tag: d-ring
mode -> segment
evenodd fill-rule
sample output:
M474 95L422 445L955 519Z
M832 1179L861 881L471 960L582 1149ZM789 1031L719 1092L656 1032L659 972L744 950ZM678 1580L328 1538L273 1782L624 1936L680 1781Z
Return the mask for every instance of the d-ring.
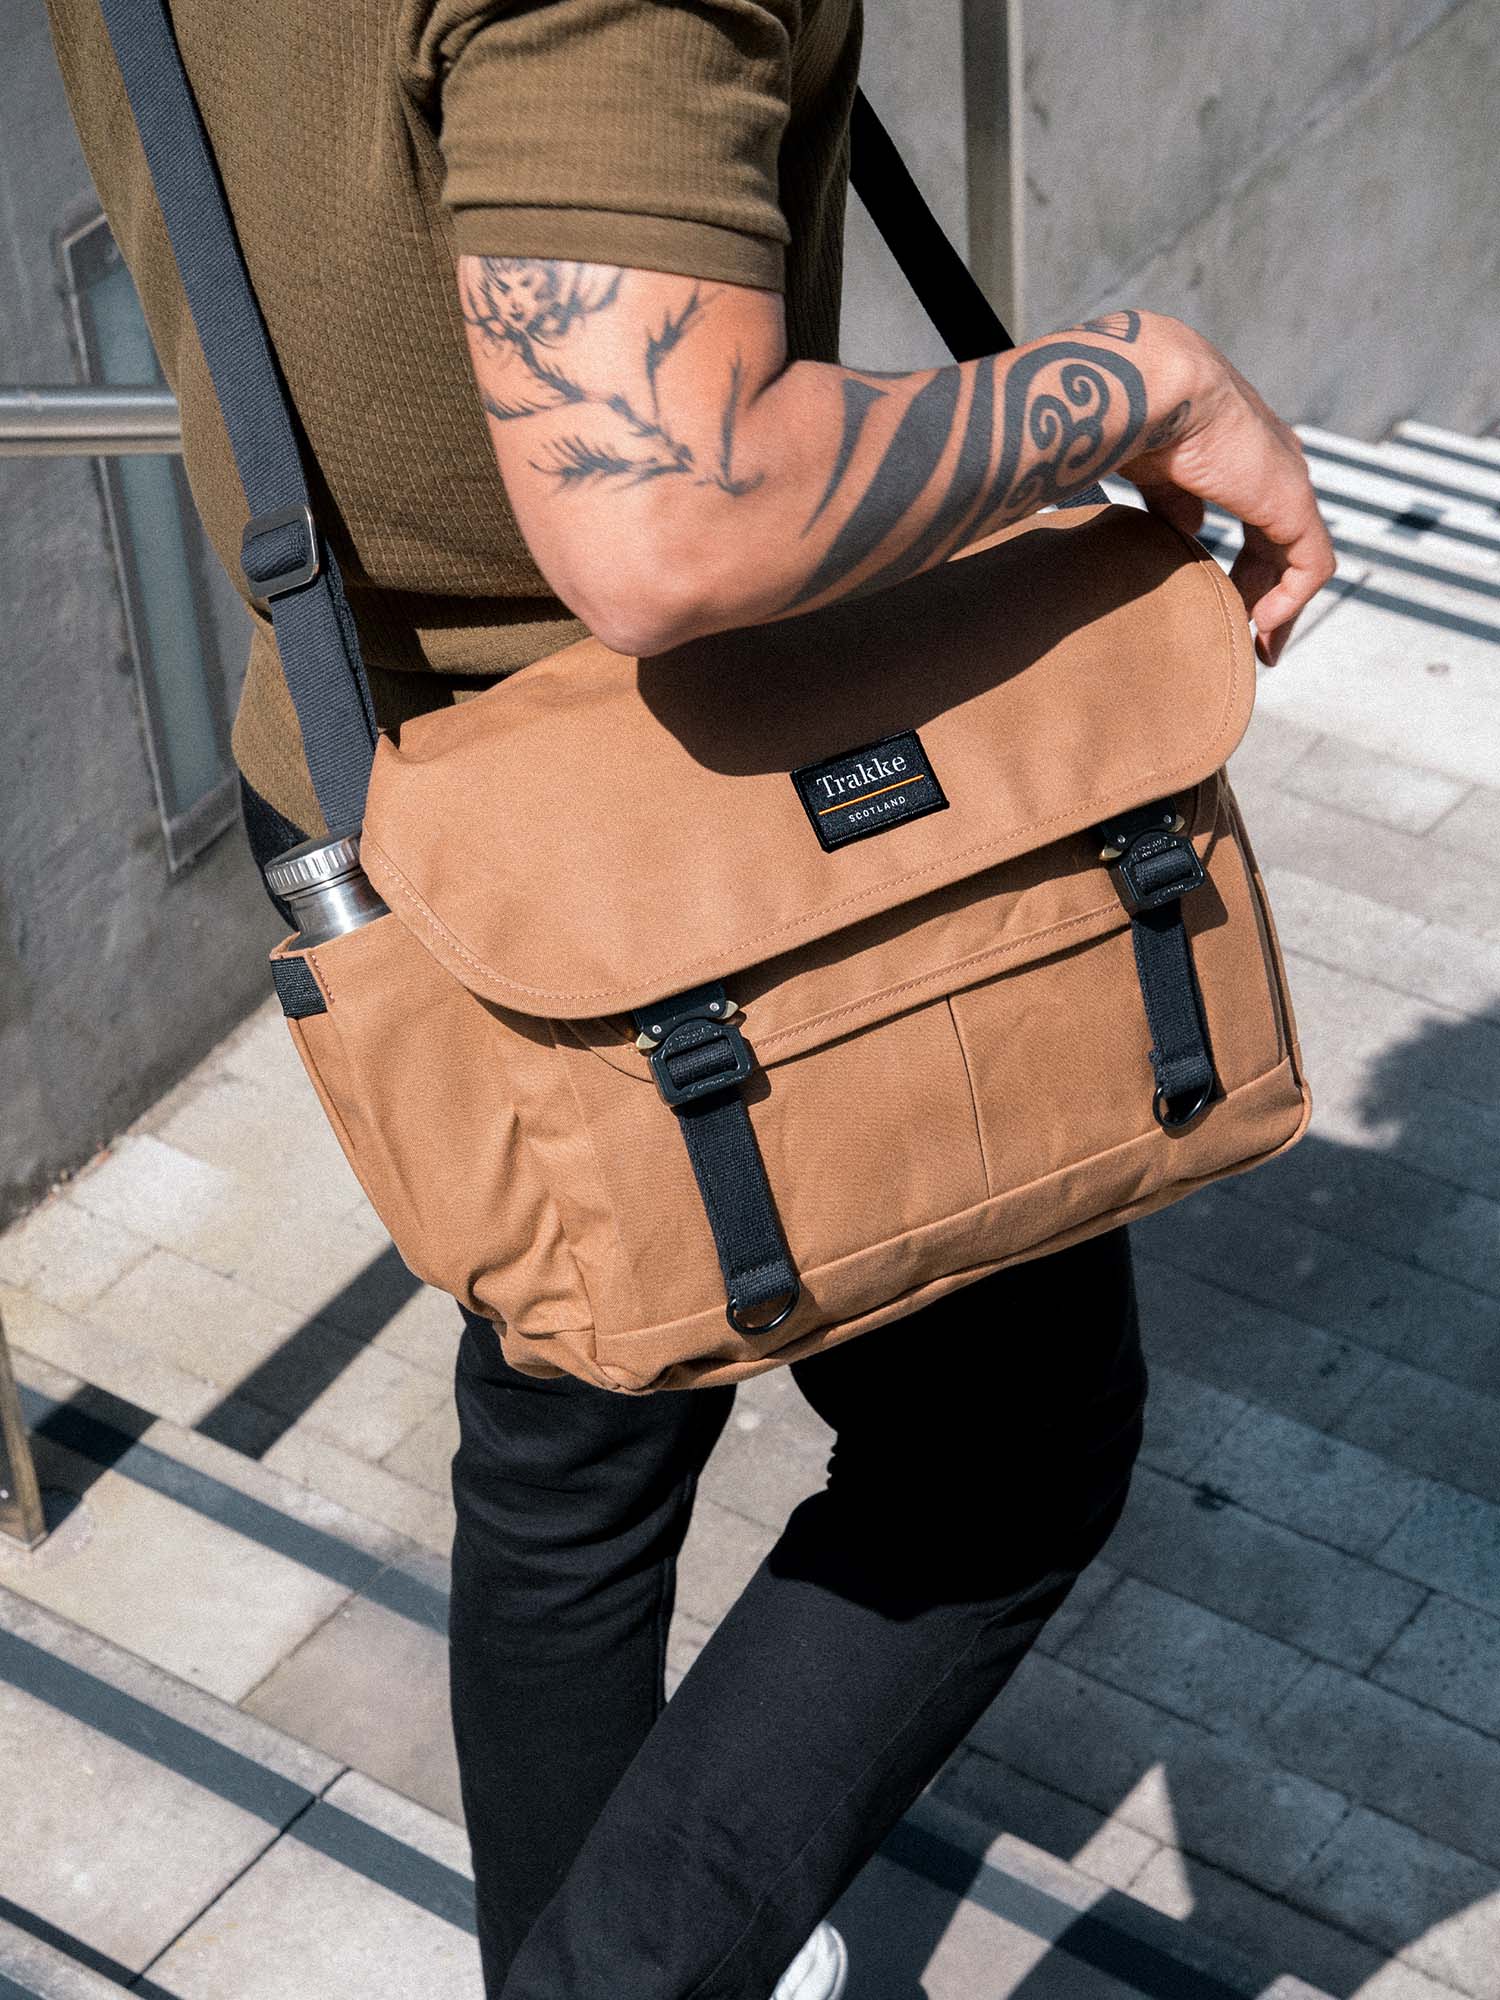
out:
M1180 1115L1170 1110L1170 1102L1159 1087L1154 1094L1152 1109L1157 1122L1164 1131L1174 1132L1183 1130L1195 1122L1208 1105L1214 1093L1215 1079L1211 1076L1201 1087L1189 1107Z
M774 1318L762 1324L756 1325L749 1324L740 1317L738 1301L731 1297L728 1301L726 1309L726 1318L733 1329L745 1335L761 1335L777 1329L790 1318L799 1303L802 1289L799 1279L794 1279L793 1285L787 1297L787 1302Z

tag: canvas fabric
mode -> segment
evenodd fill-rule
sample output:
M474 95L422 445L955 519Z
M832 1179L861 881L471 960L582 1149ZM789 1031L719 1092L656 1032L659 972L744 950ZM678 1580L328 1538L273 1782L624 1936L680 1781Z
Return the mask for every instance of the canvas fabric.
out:
M1112 1228L1275 1155L1304 1131L1310 1105L1269 904L1223 765L1249 723L1255 685L1251 638L1237 594L1202 547L1141 511L1108 506L1037 518L876 599L703 640L651 661L626 660L591 640L562 650L462 707L418 717L377 744L361 856L391 913L310 951L278 950L315 980L322 1005L289 1025L350 1163L411 1269L497 1325L507 1361L529 1375L568 1372L627 1394L731 1382L855 1337L981 1276ZM743 1094L802 1294L791 1318L760 1336L726 1322L723 1273L681 1131L635 1042L634 1011L713 978L727 981L757 1066ZM1100 820L1164 798L1175 803L1207 878L1181 902L1217 1079L1213 1102L1183 1131L1162 1129L1128 902L1098 846ZM817 837L792 772L914 729L947 805L830 850Z

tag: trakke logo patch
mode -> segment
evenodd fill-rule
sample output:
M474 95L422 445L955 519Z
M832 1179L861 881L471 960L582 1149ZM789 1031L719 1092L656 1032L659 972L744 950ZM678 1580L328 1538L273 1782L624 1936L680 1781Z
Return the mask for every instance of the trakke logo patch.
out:
M949 806L915 731L906 732L796 770L790 775L823 848L831 850Z

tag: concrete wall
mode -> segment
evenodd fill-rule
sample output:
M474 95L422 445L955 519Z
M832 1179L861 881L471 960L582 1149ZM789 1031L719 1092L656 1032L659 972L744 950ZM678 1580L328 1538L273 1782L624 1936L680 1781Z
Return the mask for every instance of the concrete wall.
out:
M220 837L198 862L173 876L167 866L96 469L83 459L0 459L0 906L0 1221L109 1138L220 1037L267 988L263 949L274 940L276 919L260 892L237 829ZM6 0L6 56L0 87L0 381L58 385L79 379L53 259L53 230L90 212L91 188L56 74L40 0Z
M1020 0L1022 49L1013 94L1023 329L1032 334L1111 304L1141 304L1176 313L1216 340L1284 413L1372 438L1406 415L1476 432L1500 418L1500 347L1493 320L1500 275L1500 182L1495 174L1494 107L1500 79L1500 4L1477 0L1252 0Z

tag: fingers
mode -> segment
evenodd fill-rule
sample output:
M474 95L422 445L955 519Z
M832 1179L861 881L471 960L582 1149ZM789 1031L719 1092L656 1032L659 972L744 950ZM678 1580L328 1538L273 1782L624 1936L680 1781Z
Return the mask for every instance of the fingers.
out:
M1243 546L1229 573L1256 628L1258 654L1266 665L1274 665L1287 644L1294 621L1335 573L1336 563L1331 543L1314 501L1307 524L1285 545L1278 543L1265 530L1247 526Z

